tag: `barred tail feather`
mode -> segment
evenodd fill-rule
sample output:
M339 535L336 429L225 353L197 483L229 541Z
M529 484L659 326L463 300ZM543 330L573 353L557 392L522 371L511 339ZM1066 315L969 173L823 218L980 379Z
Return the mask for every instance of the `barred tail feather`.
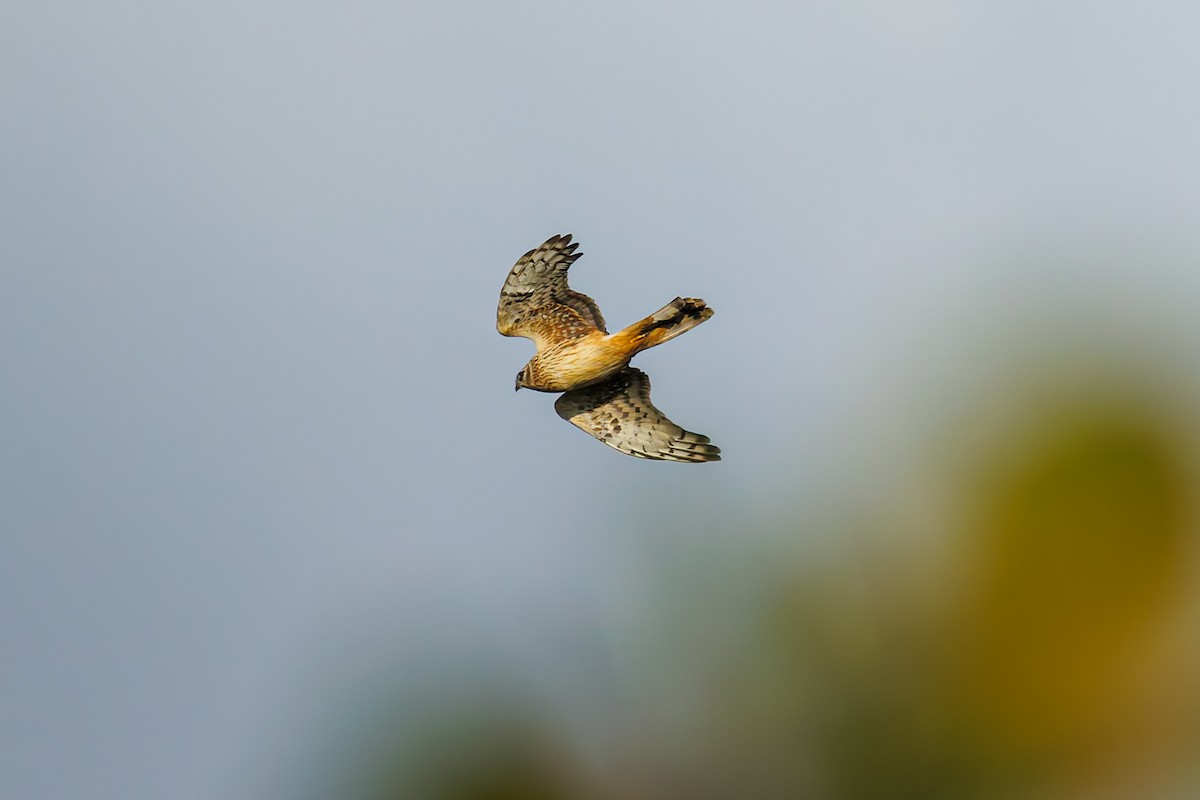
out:
M638 351L661 344L686 332L702 323L713 315L713 311L701 299L677 297L670 303L651 315L621 331L619 335L629 337Z

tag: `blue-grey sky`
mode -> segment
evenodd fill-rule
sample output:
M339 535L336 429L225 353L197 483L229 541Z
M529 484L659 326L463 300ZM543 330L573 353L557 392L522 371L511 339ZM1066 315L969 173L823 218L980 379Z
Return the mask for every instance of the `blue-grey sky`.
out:
M752 517L762 502L845 495L886 457L933 383L968 373L976 344L1079 312L1086 330L1119 330L1195 353L1200 201L1200 11L1186 2L640 3L85 3L46 1L0 9L0 642L0 796L212 799L250 795L269 783L281 731L306 716L305 696L340 679L334 649L361 630L386 631L380 650L422 655L462 645L536 654L542 631L602 623L644 582L629 544L639 519L691 522ZM681 425L710 435L726 455L720 464L692 467L624 459L557 419L550 397L510 389L533 346L495 334L495 298L513 260L552 234L572 232L583 246L571 282L597 299L612 326L627 324L679 295L703 297L717 310L712 322L637 361L653 378L655 402Z

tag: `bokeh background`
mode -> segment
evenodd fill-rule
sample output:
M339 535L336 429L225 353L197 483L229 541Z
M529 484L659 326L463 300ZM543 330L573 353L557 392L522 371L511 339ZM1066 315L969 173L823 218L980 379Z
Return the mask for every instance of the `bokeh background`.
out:
M0 8L0 796L8 798L524 798L1181 798L1200 797L1200 567L1197 515L1200 432L1200 11L1188 2L497 3L45 2ZM523 251L566 231L583 243L571 280L621 326L681 295L704 297L718 312L702 329L640 357L660 408L723 447L725 461L698 467L635 461L600 446L554 416L551 397L510 390L532 347L494 333L495 302L506 271Z

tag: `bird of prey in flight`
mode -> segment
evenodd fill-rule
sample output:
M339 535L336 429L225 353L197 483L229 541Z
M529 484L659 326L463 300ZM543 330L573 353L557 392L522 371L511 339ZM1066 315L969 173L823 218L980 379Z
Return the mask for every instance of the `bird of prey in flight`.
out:
M554 403L558 415L610 447L639 458L685 462L719 461L721 452L706 436L690 432L673 423L651 403L649 377L628 363L636 353L674 338L708 320L714 312L701 299L677 298L652 315L610 335L598 307L591 298L568 288L567 270L582 255L569 235L554 236L521 257L512 268L501 291L497 313L497 329L502 335L525 337L536 343L537 353L516 376L515 387L564 394Z

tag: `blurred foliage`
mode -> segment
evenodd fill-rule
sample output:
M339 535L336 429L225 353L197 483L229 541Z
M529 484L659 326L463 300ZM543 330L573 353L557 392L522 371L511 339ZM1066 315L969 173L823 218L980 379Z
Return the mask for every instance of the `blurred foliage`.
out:
M1116 381L1061 393L983 436L945 439L976 442L930 466L920 480L942 486L943 506L923 518L941 521L920 541L898 536L887 503L866 522L846 523L847 554L817 563L796 565L759 540L765 580L749 588L726 626L707 612L723 604L720 556L712 558L713 581L672 581L664 570L664 596L644 613L657 628L666 682L637 669L623 674L612 694L627 705L606 737L580 736L579 728L529 703L498 703L468 694L396 723L407 732L363 761L373 799L488 800L706 798L1085 798L1185 796L1200 789L1191 766L1200 724L1195 631L1186 631L1187 610L1196 607L1196 489L1192 430L1188 419ZM659 724L668 704L683 724ZM967 423L983 428L996 423L985 414ZM580 740L607 740L600 754ZM674 620L680 607L695 618ZM901 496L907 476L896 476Z
M996 761L1036 762L1065 755L1103 733L1119 717L1139 655L1183 588L1183 558L1194 527L1190 478L1179 435L1153 417L1085 407L1050 419L1024 443L1026 454L982 477L968 530L975 547L974 580L942 638L949 650L946 660L951 708L981 758Z
M837 797L1033 797L1045 786L1086 782L1089 776L1127 760L1131 767L1153 710L1144 709L1147 662L1189 588L1188 554L1195 538L1194 485L1189 458L1189 435L1171 416L1100 393L1045 408L996 448L967 460L966 474L944 476L956 489L959 519L950 539L960 552L951 563L956 574L937 584L938 614L925 619L904 592L887 594L895 575L876 576L881 595L874 646L856 654L825 637L824 652L850 663L824 663L828 694L836 698L814 740L825 749ZM806 591L796 603L804 607L786 619L821 618L825 627L836 629L840 613ZM788 657L800 662L808 636L802 629L791 636L797 647ZM1163 686L1158 702L1170 703L1174 692ZM790 639L785 627L776 639Z
M416 766L414 780L409 785L401 778L399 788L389 787L380 795L400 799L416 795L434 800L551 800L564 796L568 785L565 760L561 762L556 754L562 748L551 736L513 718L500 718L492 720L470 719L455 732L455 737L439 743L426 743L428 757Z

